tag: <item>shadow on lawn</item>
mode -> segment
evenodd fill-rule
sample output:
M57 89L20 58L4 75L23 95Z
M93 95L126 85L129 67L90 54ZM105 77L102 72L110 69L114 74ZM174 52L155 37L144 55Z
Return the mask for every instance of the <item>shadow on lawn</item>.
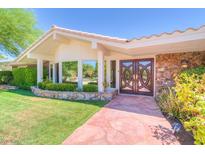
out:
M29 90L26 90L19 89L15 90L10 90L0 91L1 92L8 92L23 96L37 98L44 98L48 100L57 100L66 102L70 102L68 101L72 102L84 104L93 105L100 107L102 107L108 103L107 101L103 101L91 100L65 100L53 98L49 98L36 96Z

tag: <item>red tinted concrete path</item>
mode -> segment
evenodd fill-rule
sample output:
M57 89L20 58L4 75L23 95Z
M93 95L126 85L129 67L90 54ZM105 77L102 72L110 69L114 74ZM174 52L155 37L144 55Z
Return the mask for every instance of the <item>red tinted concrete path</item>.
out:
M75 130L73 134L66 139L62 144L180 144L172 133L171 126L161 113L153 98L145 96L124 96L120 95L122 96L118 96L104 107L92 117L82 126Z

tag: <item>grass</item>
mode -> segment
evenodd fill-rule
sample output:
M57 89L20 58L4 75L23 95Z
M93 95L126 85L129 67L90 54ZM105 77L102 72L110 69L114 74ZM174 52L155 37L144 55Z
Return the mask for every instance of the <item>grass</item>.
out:
M106 102L98 101L67 101L52 99L43 98L34 96L30 91L22 90L18 90L6 91L0 90L0 144L61 144L73 131L84 123L95 113L102 107L106 104Z

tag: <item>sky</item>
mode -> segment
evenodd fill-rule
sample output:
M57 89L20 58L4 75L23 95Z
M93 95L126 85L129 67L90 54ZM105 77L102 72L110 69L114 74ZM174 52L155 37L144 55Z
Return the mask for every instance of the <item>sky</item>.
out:
M35 14L37 18L38 27L45 31L47 31L52 25L56 25L62 27L71 29L100 34L117 37L130 39L136 37L148 36L152 34L159 34L163 32L171 32L175 30L183 30L190 27L196 28L204 24L205 24L205 9L31 9Z
M105 35L110 36L128 39L137 38L144 36L148 36L154 34L159 34L165 32L172 32L176 30L184 30L190 27L197 28L205 24L205 9L28 9L34 12L37 22L37 27L45 31L49 30L52 25L56 25L60 27L66 28ZM15 57L9 57L10 59Z

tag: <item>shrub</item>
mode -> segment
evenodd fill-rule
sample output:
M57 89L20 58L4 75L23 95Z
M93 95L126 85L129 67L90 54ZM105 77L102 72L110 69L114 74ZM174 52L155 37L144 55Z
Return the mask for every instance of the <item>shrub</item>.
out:
M89 82L88 84L97 85L99 84L96 82L91 82L93 81Z
M52 83L52 81L46 80L44 82L40 82L38 83L38 87L41 89L46 89L46 85L49 83Z
M74 81L65 81L67 82L63 82L66 83L73 84L77 85L78 83Z
M29 67L27 68L14 68L12 72L13 76L13 79L12 84L15 84L13 85L20 87L18 88L26 89L30 89L30 87L36 85L37 81L37 69L34 67Z
M47 90L60 91L75 91L77 87L75 84L63 83L53 83L46 81L47 82L42 82L38 83L38 87L41 89Z
M83 91L86 92L97 92L98 90L98 86L93 84L85 84L87 85L83 85Z
M195 140L195 144L205 144L205 68L203 67L197 67L199 68L189 69L184 71L179 74L175 79L175 85L172 89L174 90L174 92L168 91L161 91L160 95L158 97L158 103L162 110L163 111L178 118L183 124L186 130L192 132Z
M157 100L158 104L160 107L162 111L163 112L168 114L169 116L178 117L180 113L180 105L176 99L177 99L174 91L171 87L162 87L159 92L161 93L157 96Z
M178 117L184 125L185 129L192 132L194 136L195 142L195 144L205 144L205 69L197 68L196 70L186 71L182 72L176 79L176 87L175 87L177 99L178 101L181 105L180 116Z
M0 84L10 84L13 79L13 76L11 71L0 71Z

